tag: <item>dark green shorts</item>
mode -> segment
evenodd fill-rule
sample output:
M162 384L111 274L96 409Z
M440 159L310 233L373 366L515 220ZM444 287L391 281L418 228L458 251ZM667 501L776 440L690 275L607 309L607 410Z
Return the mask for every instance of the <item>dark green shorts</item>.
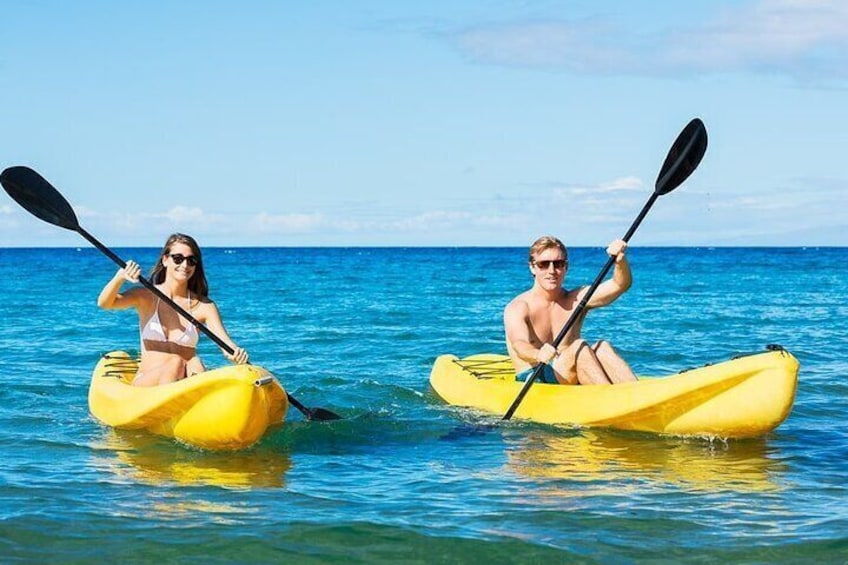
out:
M559 382L556 378L554 371L551 365L545 364L544 363L542 373L537 377L536 382L540 382L550 384L559 384ZM530 367L516 375L516 381L525 382L533 373L536 367Z

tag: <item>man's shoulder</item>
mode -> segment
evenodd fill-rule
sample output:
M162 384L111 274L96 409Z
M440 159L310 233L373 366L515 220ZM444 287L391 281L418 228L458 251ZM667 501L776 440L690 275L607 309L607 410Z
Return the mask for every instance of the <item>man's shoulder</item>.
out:
M518 311L528 311L530 307L528 299L530 291L526 291L514 297L505 307L505 312Z
M562 296L567 298L573 296L578 296L588 288L588 286L580 286L570 289L562 288Z

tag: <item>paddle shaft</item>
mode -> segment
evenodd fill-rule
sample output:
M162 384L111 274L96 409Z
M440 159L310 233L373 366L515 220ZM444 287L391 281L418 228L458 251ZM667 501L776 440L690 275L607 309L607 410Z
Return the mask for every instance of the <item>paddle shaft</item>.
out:
M582 299L552 343L553 348L557 348L572 327L586 308L589 300L615 263L615 257L610 257ZM535 380L539 377L545 365L544 363L539 363L525 383L518 395L502 419L510 420ZM623 238L625 242L629 241L658 197L658 193L654 192L649 199Z

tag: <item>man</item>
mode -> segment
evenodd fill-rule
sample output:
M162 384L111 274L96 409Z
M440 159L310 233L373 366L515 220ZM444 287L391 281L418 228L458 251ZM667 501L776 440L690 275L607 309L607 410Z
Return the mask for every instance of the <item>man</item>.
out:
M533 286L512 300L504 309L504 323L508 351L516 370L518 380L525 381L540 362L546 364L537 381L565 384L613 384L637 380L634 373L607 341L600 341L591 346L580 337L583 320L588 310L608 305L629 289L632 283L631 271L625 255L626 243L622 240L615 240L607 247L607 253L615 259L613 276L600 284L588 301L584 310L556 349L551 344L588 291L588 286L567 291L562 286L568 267L567 251L560 239L545 235L532 244L529 255L529 269L534 278Z

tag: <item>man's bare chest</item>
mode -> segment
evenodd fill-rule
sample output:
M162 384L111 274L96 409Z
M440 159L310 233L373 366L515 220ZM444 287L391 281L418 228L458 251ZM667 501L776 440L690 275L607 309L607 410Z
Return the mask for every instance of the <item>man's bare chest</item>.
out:
M533 339L540 343L550 343L561 330L573 314L576 309L576 304L572 301L563 300L536 308L531 312L530 319L530 325ZM569 333L574 333L579 334L580 328L580 323L577 323Z

